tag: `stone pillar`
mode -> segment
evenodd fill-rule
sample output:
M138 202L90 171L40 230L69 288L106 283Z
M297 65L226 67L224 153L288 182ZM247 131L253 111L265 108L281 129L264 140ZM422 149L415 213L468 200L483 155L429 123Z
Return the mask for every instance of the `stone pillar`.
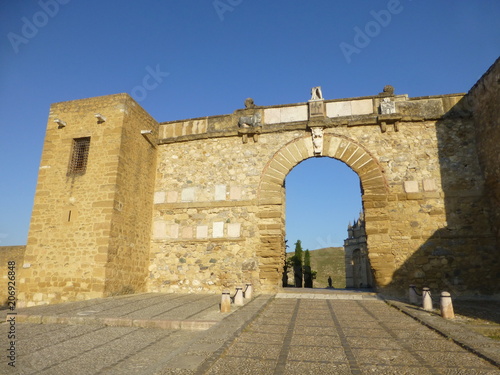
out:
M242 287L236 287L236 293L234 299L234 304L237 306L243 306L244 304L243 294Z
M454 319L454 313L451 296L449 292L444 291L441 293L440 304L441 316L446 319Z
M230 293L228 290L224 290L222 293L220 309L221 314L222 313L226 313L230 312L231 308L231 304Z
M433 307L431 296L430 289L424 286L422 294L423 309L427 311L432 311Z

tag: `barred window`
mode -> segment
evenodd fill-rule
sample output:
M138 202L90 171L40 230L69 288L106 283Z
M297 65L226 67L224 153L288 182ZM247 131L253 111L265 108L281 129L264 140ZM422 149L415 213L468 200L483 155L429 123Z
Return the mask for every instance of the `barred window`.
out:
M86 169L89 150L90 144L90 137L84 137L82 138L77 138L73 139L73 144L71 157L68 171L68 175L80 175L85 173Z

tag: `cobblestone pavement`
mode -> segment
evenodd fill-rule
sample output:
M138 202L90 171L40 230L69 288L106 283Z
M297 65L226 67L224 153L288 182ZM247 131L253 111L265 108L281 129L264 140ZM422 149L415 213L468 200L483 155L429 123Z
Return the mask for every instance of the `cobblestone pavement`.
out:
M372 300L298 299L275 299L234 341L214 364L206 370L207 374L371 374L450 374L499 374L500 370L495 366L471 353L381 301Z

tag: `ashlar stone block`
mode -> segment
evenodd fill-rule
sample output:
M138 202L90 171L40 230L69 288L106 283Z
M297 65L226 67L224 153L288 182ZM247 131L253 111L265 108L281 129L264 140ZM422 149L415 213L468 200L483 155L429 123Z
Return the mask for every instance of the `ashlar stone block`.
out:
M373 109L373 104L371 99L366 99L362 100L356 100L351 102L352 115L359 115L372 114L374 110Z
M166 225L166 229L167 237L173 239L177 239L179 236L179 225L177 224L168 224L170 225Z
M352 115L351 104L351 102L347 101L343 101L345 102L334 102L326 103L326 111L327 117L333 117L348 116Z
M213 224L212 233L212 237L215 238L220 238L224 236L224 222L214 222Z
M196 193L196 189L193 187L188 187L190 188L186 188L182 189L181 196L181 201L184 202L193 202L195 201Z
M177 191L168 191L166 195L166 199L167 203L176 203L178 199L178 195L179 195Z
M267 124L273 124L280 123L281 121L280 108L271 108L269 109L265 109L264 112L264 123Z
M240 237L241 235L241 223L231 223L227 225L228 237L235 238Z
M242 195L242 190L240 186L234 186L234 185L230 187L230 194L229 196L231 200L240 200Z
M157 192L155 192L154 197L154 203L156 204L160 204L165 202L166 194L165 192L161 191Z
M156 239L161 239L166 238L166 222L162 221L155 221L153 227L153 237Z
M404 191L407 193L418 193L419 191L418 181L404 181Z
M198 239L207 238L208 236L208 226L204 225L200 226L197 226L196 229L196 238Z
M217 202L218 201L226 200L226 189L227 191L226 185L217 184L219 185L215 185L215 191L214 198Z
M306 121L308 118L308 108L305 104L301 106L285 107L281 108L280 117L281 115L281 122L287 122Z
M433 179L424 179L423 182L423 190L426 192L432 192L437 190L437 186L435 180Z
M188 239L193 237L193 229L190 225L189 227L183 227L181 231L181 237L185 239Z

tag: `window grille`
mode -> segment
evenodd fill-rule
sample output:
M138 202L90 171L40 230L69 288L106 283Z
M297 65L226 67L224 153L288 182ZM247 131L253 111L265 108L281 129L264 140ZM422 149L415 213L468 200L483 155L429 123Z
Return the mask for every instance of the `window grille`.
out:
M86 169L89 150L90 144L90 137L85 137L81 138L77 138L73 139L73 145L71 158L69 167L68 171L68 175L80 175L85 173Z

